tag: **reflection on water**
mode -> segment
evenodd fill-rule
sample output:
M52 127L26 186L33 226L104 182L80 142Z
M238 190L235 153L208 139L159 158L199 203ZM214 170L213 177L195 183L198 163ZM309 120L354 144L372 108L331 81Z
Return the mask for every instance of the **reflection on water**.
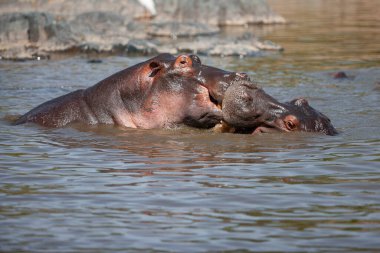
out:
M276 10L292 21L289 25L266 28L250 28L285 47L286 51L248 59L201 57L204 62L224 68L247 72L262 85L267 92L283 102L302 95L309 99L311 105L328 115L341 134L333 137L302 133L253 136L232 134L222 134L187 128L168 130L123 130L109 126L86 128L75 126L71 128L49 129L31 125L9 126L8 115L20 115L43 101L92 84L108 75L146 58L105 57L101 64L90 64L84 56L45 62L0 62L0 252L32 251L41 252L162 252L239 251L322 251L331 252L379 250L380 218L380 134L379 91L380 77L379 52L378 1L294 1L272 1ZM331 74L336 71L346 71L348 79L334 79Z

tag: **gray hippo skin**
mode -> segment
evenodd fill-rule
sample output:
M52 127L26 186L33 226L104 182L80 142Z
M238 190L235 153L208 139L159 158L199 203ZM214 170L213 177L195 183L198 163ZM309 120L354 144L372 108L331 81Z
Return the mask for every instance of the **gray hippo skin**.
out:
M48 127L61 127L76 122L93 125L98 124L112 124L124 127L149 129L170 127L177 124L184 124L195 127L206 128L212 127L222 119L222 112L211 99L207 86L207 80L200 78L203 66L196 55L181 55L177 57L170 54L162 54L119 72L86 89L78 90L46 102L38 106L19 118L14 124L31 122Z
M242 80L230 85L224 94L222 110L224 122L230 127L234 127L234 132L249 133L255 134L259 133L278 132L287 132L300 131L322 133L328 135L334 135L338 133L332 124L329 118L320 112L310 106L307 100L303 98L295 99L289 102L281 103L267 94L261 89L257 87L254 83L248 80Z

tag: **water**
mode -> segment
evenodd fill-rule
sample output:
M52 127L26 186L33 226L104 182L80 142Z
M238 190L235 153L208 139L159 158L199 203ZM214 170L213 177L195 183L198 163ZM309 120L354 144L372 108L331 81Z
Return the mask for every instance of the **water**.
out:
M194 129L160 130L122 130L110 127L48 129L32 125L10 126L8 116L22 114L42 102L76 89L86 87L119 70L141 61L146 58L104 57L101 64L90 64L84 55L48 61L0 62L0 252L148 252L265 251L339 252L380 251L380 115L379 111L380 75L380 52L379 1L327 1L273 1L273 7L293 22L285 26L249 28L268 39L275 40L287 49L282 53L271 53L255 58L217 58L201 57L204 62L226 69L244 71L260 83L268 93L282 101L301 96L306 97L312 106L327 114L340 132L338 136L324 136L311 134L276 134L256 136L213 133ZM342 70L346 72L350 78L340 80L332 78L330 74Z

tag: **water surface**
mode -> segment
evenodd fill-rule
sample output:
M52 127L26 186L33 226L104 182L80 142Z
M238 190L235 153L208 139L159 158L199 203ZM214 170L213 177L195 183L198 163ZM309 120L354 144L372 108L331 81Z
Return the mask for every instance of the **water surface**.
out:
M78 56L48 61L0 62L0 252L171 252L246 251L352 252L380 250L380 112L380 54L379 1L285 1L271 1L275 9L291 21L287 26L245 28L286 47L283 53L269 53L253 58L214 58L201 56L203 62L222 68L247 72L254 79L270 94L283 102L299 96L307 98L311 105L328 115L341 134L333 137L302 133L262 135L258 136L223 134L193 129L151 130L120 129L109 127L47 129L31 125L10 126L5 116L22 114L44 101L80 88L85 88L117 71L146 59L145 57L131 58L119 56L103 57L100 64L88 63L89 57ZM334 79L330 73L345 71L350 78Z

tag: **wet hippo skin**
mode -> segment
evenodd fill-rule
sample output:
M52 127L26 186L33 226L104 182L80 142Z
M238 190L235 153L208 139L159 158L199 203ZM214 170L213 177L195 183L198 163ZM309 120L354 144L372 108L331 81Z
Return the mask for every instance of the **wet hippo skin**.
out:
M89 124L112 124L125 127L150 129L169 127L176 124L184 124L195 127L206 128L212 127L222 119L222 112L212 101L204 79L200 78L200 74L203 67L199 58L194 55L181 55L177 57L169 54L163 54L123 70L86 89L78 90L46 102L38 106L19 118L14 124L31 122L48 127L61 127L74 122Z
M221 105L226 91L230 85L236 82L250 79L246 73L233 72L217 68L211 66L203 65L200 72L199 71L198 80L200 81L208 88L210 95L214 102Z
M265 133L279 131L284 132L301 131L322 133L328 135L334 135L338 133L333 126L328 117L310 106L307 100L303 98L295 99L289 102L281 103L267 94L261 89L257 87L254 83L248 80L241 80L230 85L224 95L222 110L223 112L223 121L230 127L234 128L233 132L250 133L254 134L261 133Z

